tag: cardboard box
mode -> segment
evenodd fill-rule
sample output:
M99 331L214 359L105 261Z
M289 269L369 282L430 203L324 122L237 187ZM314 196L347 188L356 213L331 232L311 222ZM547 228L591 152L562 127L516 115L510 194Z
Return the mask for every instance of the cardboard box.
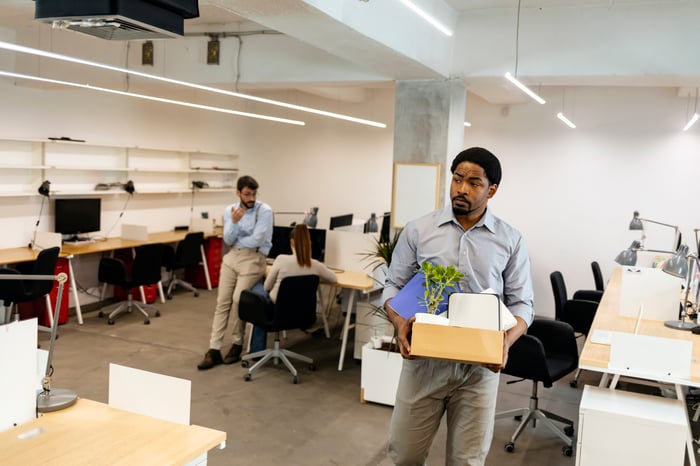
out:
M414 323L412 331L411 344L411 355L471 363L478 363L499 364L503 362L504 331L438 325L422 323Z

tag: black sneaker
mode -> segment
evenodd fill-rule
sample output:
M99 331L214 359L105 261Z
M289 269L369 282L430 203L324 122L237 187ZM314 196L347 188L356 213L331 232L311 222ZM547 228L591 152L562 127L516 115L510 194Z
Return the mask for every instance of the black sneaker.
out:
M237 362L241 360L242 345L238 345L234 344L229 351L223 360L223 364L232 364Z
M197 368L200 370L206 370L211 368L224 362L220 351L221 350L209 349L205 355L203 360L198 364Z

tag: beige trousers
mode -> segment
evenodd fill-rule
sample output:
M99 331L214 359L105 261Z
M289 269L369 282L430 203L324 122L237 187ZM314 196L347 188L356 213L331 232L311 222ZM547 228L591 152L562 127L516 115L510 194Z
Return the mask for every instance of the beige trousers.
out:
M264 255L253 250L232 248L223 258L221 267L218 290L217 301L212 324L212 329L209 347L211 349L221 350L226 329L230 320L232 325L232 344L242 345L245 323L239 320L238 309L241 292L250 288L264 276L266 265L266 260Z

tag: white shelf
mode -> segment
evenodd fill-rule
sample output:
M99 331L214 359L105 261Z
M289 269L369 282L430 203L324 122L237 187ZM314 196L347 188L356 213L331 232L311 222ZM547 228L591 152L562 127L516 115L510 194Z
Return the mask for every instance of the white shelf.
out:
M207 182L212 188L199 189L196 193L215 192L230 192L234 190L238 172L238 155L231 154L135 147L106 146L69 141L43 141L0 138L0 160L13 160L16 164L1 163L0 168L0 185L6 189L0 192L0 197L20 197L38 195L36 190L43 180L51 180L51 195L62 196L87 195L107 195L124 193L122 189L95 190L94 186L101 183L124 183L129 180L133 181L137 194L191 193L193 180Z

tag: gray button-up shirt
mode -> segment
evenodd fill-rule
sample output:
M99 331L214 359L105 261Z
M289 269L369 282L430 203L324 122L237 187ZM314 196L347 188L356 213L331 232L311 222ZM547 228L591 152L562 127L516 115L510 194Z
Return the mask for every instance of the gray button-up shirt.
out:
M422 262L427 261L444 266L454 265L465 275L459 284L461 290L467 292L480 292L491 287L500 296L513 315L521 317L529 327L534 317L533 304L534 296L528 252L521 234L508 224L492 214L488 207L482 218L466 232L455 218L451 206L432 212L407 224L401 234L393 254L383 293L384 301L394 296L414 275Z

